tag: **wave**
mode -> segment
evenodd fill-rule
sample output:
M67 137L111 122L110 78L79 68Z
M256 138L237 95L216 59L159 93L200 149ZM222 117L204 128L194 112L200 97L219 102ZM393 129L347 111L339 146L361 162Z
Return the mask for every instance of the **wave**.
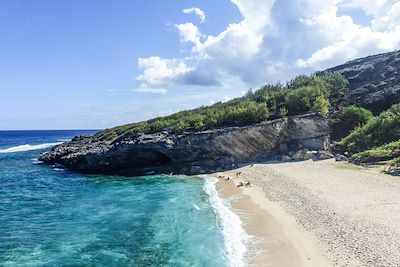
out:
M71 138L67 139L69 138L65 138L63 139L57 139L57 141L62 142L67 142L71 141Z
M246 251L247 250L245 245L248 241L250 237L245 231L242 226L242 222L237 214L233 213L228 203L223 199L219 196L215 185L218 179L213 177L207 176L203 176L205 179L204 190L209 197L209 201L215 212L217 216L218 223L222 229L226 249L230 266L240 267L246 265L244 259Z
M28 145L30 144L21 145L0 150L0 153L11 153L27 151L33 150L37 150L42 149L49 148L62 143L63 142L58 142L54 143L46 143L35 145Z

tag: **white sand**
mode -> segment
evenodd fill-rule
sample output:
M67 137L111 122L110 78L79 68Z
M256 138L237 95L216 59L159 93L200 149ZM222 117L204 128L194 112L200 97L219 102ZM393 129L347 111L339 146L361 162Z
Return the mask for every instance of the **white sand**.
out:
M258 256L250 255L251 263L256 266L400 266L400 178L379 173L376 169L372 170L358 167L345 163L336 163L332 160L317 162L309 161L292 163L258 164L218 174L234 178L229 181L221 179L220 186L221 193L226 196L239 195L241 200L231 201L234 208L244 220L248 233L264 238L254 246L265 251ZM252 187L238 190L235 186L240 181L251 181ZM235 172L242 172L237 179Z

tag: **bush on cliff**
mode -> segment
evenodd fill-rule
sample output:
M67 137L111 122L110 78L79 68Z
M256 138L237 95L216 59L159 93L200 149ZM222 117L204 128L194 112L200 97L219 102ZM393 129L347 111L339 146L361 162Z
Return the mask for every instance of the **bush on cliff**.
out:
M339 74L327 74L323 76L314 75L310 76L301 75L290 81L285 86L279 83L266 85L254 92L250 91L244 96L224 103L217 103L211 106L178 112L169 116L157 118L143 122L135 123L116 127L99 132L94 136L100 139L114 139L118 137L124 137L142 133L153 133L163 131L168 131L176 133L193 130L202 130L230 126L240 126L252 124L264 121L270 119L313 112L324 115L328 112L329 104L329 97L331 93L343 90L347 85L347 80Z
M348 152L353 153L357 153L395 141L400 140L400 104L398 104L393 106L388 110L382 113L378 116L369 120L364 126L356 128L355 130L350 133L347 137L342 140L341 144L346 148Z
M375 162L391 160L395 158L400 157L400 140L398 141L392 142L381 146L372 148L368 150L361 152L352 155L352 159L356 161L356 162L363 163Z
M370 121L374 116L373 116L372 112L364 108L352 105L345 108L344 109L342 117L342 120L348 122L352 124L353 128L360 127L364 125Z

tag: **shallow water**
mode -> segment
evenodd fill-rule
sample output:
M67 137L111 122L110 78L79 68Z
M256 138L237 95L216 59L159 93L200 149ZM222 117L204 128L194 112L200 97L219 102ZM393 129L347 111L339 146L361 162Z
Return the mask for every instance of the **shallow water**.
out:
M241 239L242 231L238 218L229 211L216 193L213 181L208 179L174 176L125 177L77 174L61 168L41 164L36 160L40 152L46 151L50 145L68 139L81 132L73 131L31 131L27 132L0 132L0 266L230 266L239 266L243 264L242 256L245 249ZM235 251L235 255L226 251Z

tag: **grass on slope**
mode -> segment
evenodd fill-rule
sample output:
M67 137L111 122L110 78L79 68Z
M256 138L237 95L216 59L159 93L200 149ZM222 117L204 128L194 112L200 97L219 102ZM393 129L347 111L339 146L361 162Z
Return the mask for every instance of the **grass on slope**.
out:
M392 106L389 110L381 113L380 115L369 120L364 126L357 128L353 131L345 138L343 139L341 143L346 149L349 153L354 154L387 144L395 141L400 140L400 104Z
M335 73L328 73L322 76L313 75L309 76L301 75L290 81L286 85L278 84L270 84L265 86L254 92L250 91L243 97L234 99L225 103L218 103L214 105L180 112L165 117L161 117L142 122L134 123L107 129L97 133L95 137L99 139L118 139L135 135L141 133L154 133L162 131L167 131L175 133L181 133L185 131L210 129L228 126L242 126L256 123L289 115L295 115L313 112L323 115L327 113L330 104L329 99L330 95L339 95L347 90L348 82L342 75Z
M398 141L393 142L377 147L375 147L371 149L361 152L352 155L352 158L357 162L363 163L374 162L391 160L395 158L400 157L400 140Z

